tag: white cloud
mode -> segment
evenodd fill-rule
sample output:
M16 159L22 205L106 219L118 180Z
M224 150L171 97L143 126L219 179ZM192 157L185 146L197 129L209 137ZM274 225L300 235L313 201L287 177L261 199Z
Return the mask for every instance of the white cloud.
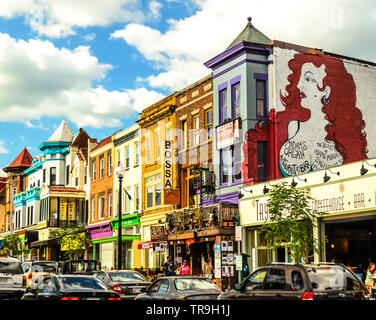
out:
M41 35L45 35L49 37L64 37L75 33L74 27L80 27L85 28L91 26L106 26L116 22L123 22L136 21L140 22L144 19L144 15L141 10L141 5L139 0L110 0L93 0L88 1L66 0L13 0L11 1L2 1L0 8L0 16L7 18L12 18L20 15L25 17L26 21L34 31Z
M296 0L281 1L277 0L266 1L232 0L193 0L192 5L198 8L192 16L179 20L169 19L170 28L164 33L147 26L136 23L130 23L123 28L112 33L111 37L123 39L130 45L135 46L144 57L160 69L158 73L144 79L154 88L167 87L173 90L179 90L183 84L189 84L208 74L209 70L204 67L203 63L224 51L245 27L247 23L247 17L251 15L254 26L270 38L316 48L323 48L328 51L369 60L376 57L373 52L376 48L373 30L376 24L373 19L375 10L369 10L376 6L372 0L367 0L355 3L351 0L344 0L339 3L322 0L311 2ZM366 50L371 53L365 55Z
M161 10L163 6L162 3L158 2L153 0L153 1L150 2L149 5L150 14L147 16L154 18L155 20L159 20L161 17L161 15L160 10Z
M0 177L5 177L8 175L3 171L4 170L0 168Z
M91 33L84 36L84 38L85 40L89 42L95 39L96 35L93 33Z
M5 144L3 141L0 141L0 154L5 154L9 153L9 150L6 149Z
M121 125L120 119L133 116L137 112L162 98L161 94L141 88L141 89L117 91L109 91L100 86L96 87L91 86L93 82L103 80L112 65L99 63L97 58L90 54L89 47L81 46L72 50L56 48L50 41L32 40L26 41L13 39L9 35L0 33L0 82L2 90L0 92L0 105L1 121L10 121L23 122L29 128L44 128L40 120L42 116L58 117L65 116L79 127L87 126L100 127L104 126L112 127Z

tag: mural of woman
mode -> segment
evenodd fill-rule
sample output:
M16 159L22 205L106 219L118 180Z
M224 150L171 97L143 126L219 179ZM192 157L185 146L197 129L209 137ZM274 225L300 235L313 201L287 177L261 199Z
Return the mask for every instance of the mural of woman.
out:
M336 57L329 56L297 53L288 65L292 72L287 78L289 83L286 87L286 95L280 94L280 98L285 110L276 113L278 126L277 147L279 151L279 165L283 176L290 176L335 166L367 158L366 153L367 141L364 131L365 123L362 119L361 111L356 107L356 87L352 75L347 72L342 60Z

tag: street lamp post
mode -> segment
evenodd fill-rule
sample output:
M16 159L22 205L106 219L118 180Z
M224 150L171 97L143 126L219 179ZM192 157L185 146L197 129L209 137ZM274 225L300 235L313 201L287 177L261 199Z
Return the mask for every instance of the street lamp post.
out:
M121 207L122 201L122 180L124 176L125 172L125 170L123 166L119 163L118 167L115 170L115 175L118 177L119 181L119 199L118 206L119 204L118 215L118 260L117 269L120 270L122 269L122 218L122 211Z

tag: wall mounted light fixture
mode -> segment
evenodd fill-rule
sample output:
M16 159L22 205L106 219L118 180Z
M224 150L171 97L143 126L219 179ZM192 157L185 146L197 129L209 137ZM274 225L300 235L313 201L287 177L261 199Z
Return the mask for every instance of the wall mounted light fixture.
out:
M362 161L362 166L360 172L360 173L362 176L366 174L368 171L369 170L364 167L364 161L367 165L372 166L374 166L376 169L376 164L372 165L370 164L365 160Z
M266 181L264 186L263 191L264 194L268 193L270 189L268 188L267 188L266 184L269 184L272 188L273 186L267 181Z
M327 175L327 171L328 171L333 174L337 174L339 177L340 173L339 171L337 172L333 172L328 168L325 169L325 174L323 178L323 182L325 183L329 181L331 178L331 177Z
M240 191L243 190L246 192L253 193L253 191L251 190L247 190L243 188L241 188L241 189L238 193L238 199L240 199L244 197L244 194Z
M296 178L301 181L307 182L307 179L306 178L302 179L297 176L294 176L292 181L291 184L292 187L296 187L298 183L299 182L297 182L293 179Z

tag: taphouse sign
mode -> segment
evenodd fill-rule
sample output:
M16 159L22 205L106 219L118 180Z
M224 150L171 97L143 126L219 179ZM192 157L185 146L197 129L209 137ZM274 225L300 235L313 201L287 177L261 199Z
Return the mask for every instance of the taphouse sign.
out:
M366 178L346 181L346 188L341 188L341 183L324 186L320 186L315 188L311 188L311 195L312 199L310 204L312 211L325 212L331 215L347 213L348 212L358 212L374 210L376 209L376 189L370 188L369 185L375 185L375 177ZM240 212L244 225L257 224L269 221L270 218L268 204L268 197L261 197L240 202Z

